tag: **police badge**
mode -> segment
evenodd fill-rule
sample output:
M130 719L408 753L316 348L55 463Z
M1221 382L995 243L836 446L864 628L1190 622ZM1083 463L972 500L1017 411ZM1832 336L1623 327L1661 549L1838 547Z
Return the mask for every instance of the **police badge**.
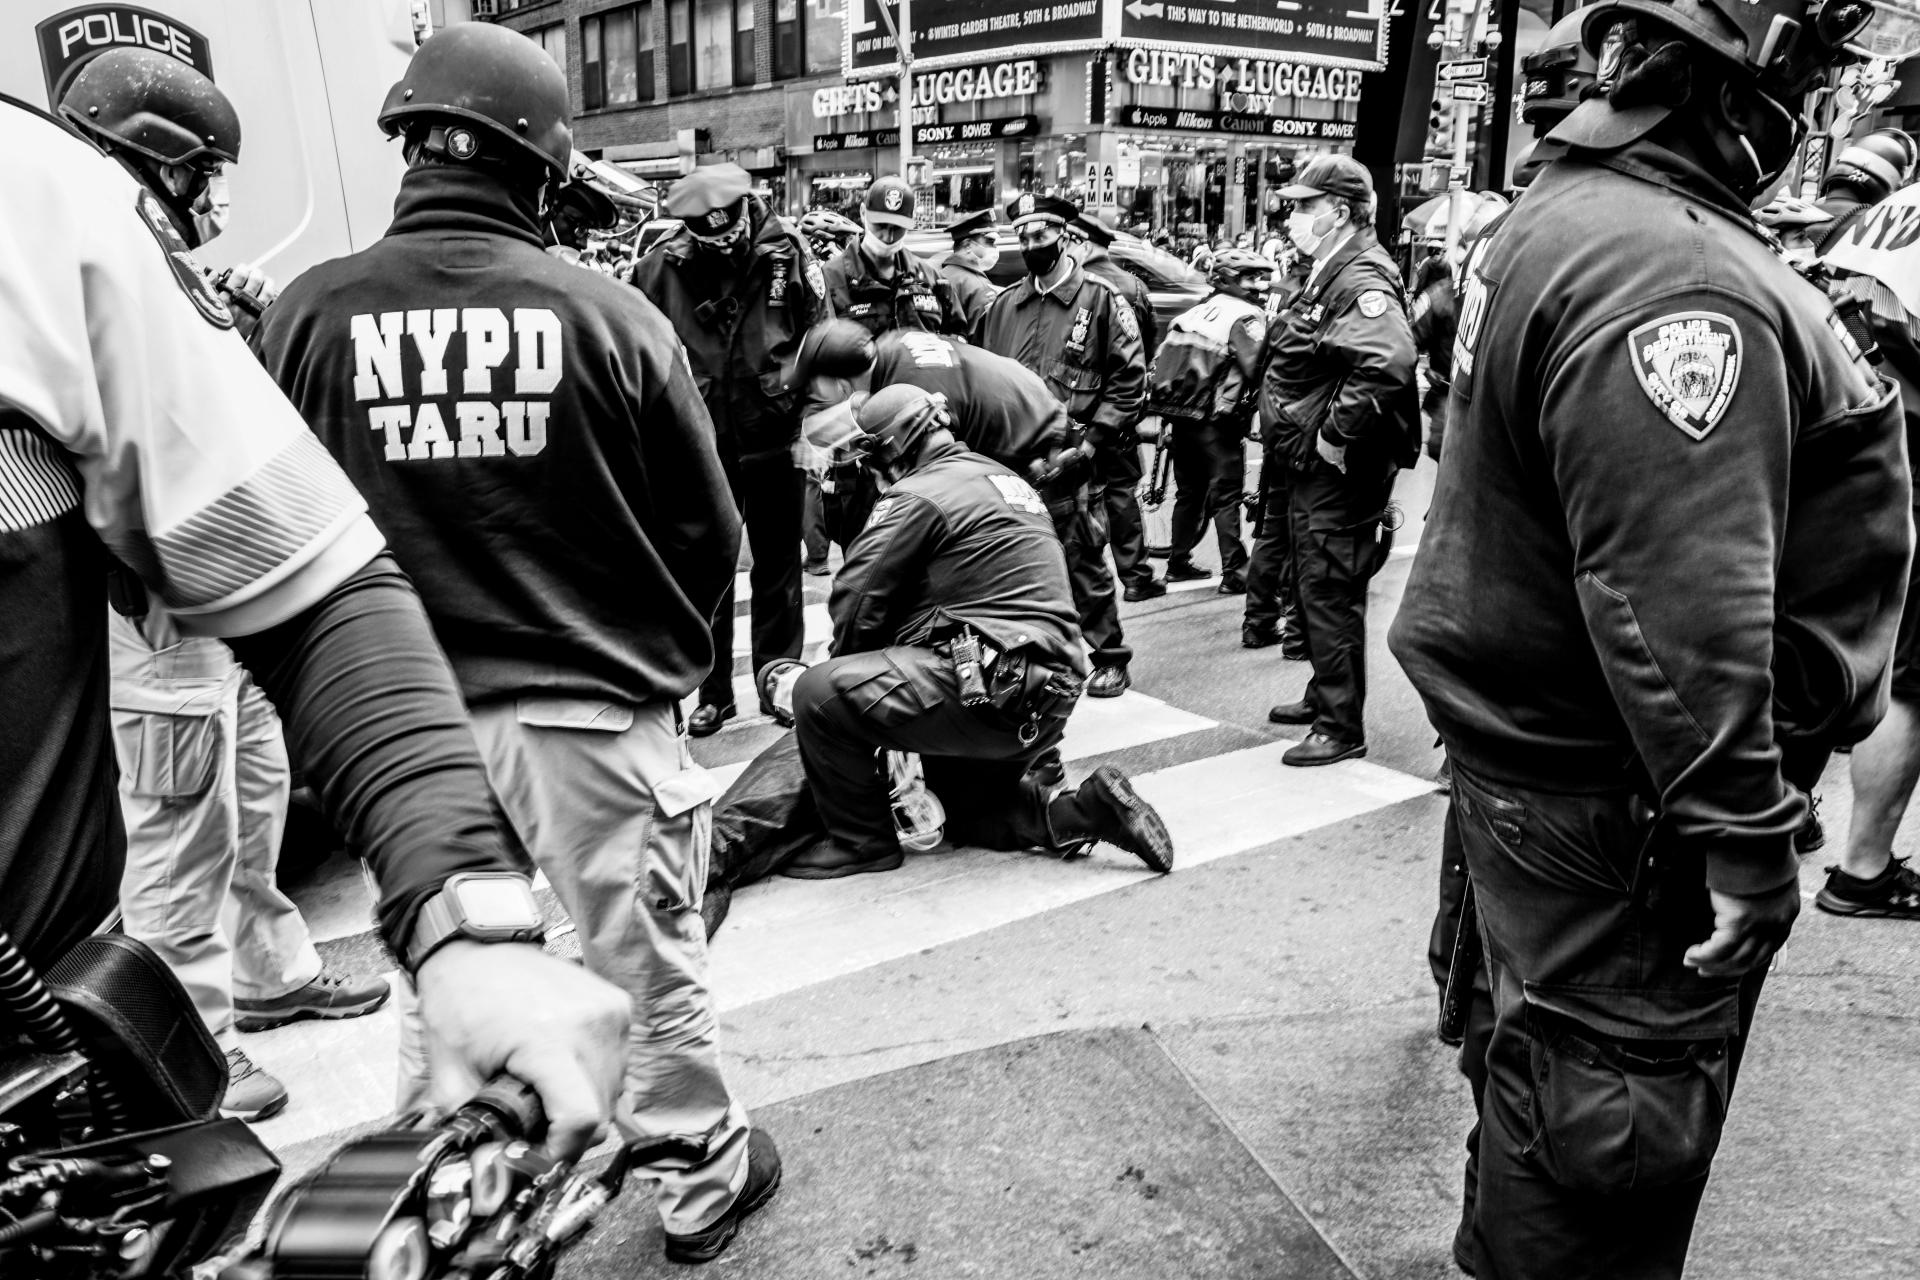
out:
M1704 439L1726 412L1737 385L1741 358L1739 329L1727 315L1692 310L1668 315L1634 329L1628 337L1630 361L1643 390L1666 418L1695 441Z
M1091 318L1089 309L1082 307L1077 310L1065 345L1077 349L1083 349L1086 344Z

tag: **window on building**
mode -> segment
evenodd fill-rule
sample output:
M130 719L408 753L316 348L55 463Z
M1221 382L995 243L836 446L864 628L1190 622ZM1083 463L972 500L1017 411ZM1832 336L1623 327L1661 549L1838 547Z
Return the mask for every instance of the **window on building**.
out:
M646 0L634 8L638 46L637 61L639 98L644 101L653 101L657 95L655 75L656 38L654 24L654 8L652 0Z
M772 40L772 75L775 80L795 78L804 74L804 46L803 11L799 0L774 0Z
M732 83L733 47L733 31L732 0L694 0L694 51L695 55L694 88L718 88Z
M583 105L587 109L633 103L651 95L649 82L647 93L642 92L638 45L638 25L649 17L646 5L584 17L581 21L583 56Z
M839 73L842 65L842 47L845 6L844 2L813 8L810 21L806 22L802 36L806 53L806 71L810 73Z
M752 85L755 79L755 0L733 0L734 15L733 60L734 71L733 80L734 85Z
M693 32L692 27L691 0L668 0L668 86L670 95L681 95L691 92L694 86Z
M557 23L527 31L527 36L544 50L555 62L564 75L567 71L566 27L564 23Z

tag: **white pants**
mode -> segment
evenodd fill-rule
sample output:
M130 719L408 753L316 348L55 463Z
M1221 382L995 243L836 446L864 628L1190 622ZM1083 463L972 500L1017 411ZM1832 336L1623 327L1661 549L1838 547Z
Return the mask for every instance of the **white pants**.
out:
M236 1047L233 998L270 999L297 989L317 977L322 966L299 911L274 883L287 810L290 770L279 721L272 707L222 643L212 639L181 637L158 609L142 625L110 612L113 726L128 844L120 898L127 933L152 947L179 977L208 1028L225 1049Z
M575 923L587 968L629 992L634 1013L625 1083L639 1136L686 1136L706 1143L705 1159L667 1161L635 1171L658 1182L657 1207L666 1231L682 1235L708 1226L730 1207L745 1181L748 1119L721 1076L716 1017L707 982L706 936L699 910L708 873L711 806L719 791L716 780L693 762L671 701L661 700L638 707L562 698L527 698L473 709L474 729L494 790L508 821ZM402 1046L401 1110L424 1099L424 1059L410 999Z

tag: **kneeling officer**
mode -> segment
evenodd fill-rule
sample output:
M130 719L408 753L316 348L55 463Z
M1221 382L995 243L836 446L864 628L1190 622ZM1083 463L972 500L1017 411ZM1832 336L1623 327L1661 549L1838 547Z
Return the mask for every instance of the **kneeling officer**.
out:
M1075 791L1027 776L1034 759L1057 747L1087 671L1064 556L1044 503L1023 478L955 441L943 397L901 385L874 393L859 410L857 444L876 473L892 484L849 551L832 590L833 658L808 669L794 689L796 729L807 780L830 838L785 868L785 874L823 879L901 865L886 779L875 761L880 748L920 754L928 787L943 801L953 842L987 848L1071 851L1101 839L1133 853L1156 872L1172 869L1173 844L1161 820L1115 768L1103 766Z

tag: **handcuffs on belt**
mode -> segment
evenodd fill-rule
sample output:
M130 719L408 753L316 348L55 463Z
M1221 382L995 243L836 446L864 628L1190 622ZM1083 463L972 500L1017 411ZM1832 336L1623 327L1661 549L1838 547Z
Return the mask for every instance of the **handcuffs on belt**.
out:
M963 705L970 708L993 707L1005 714L1022 715L1015 732L1022 747L1031 747L1040 737L1040 721L1061 702L1077 700L1083 684L1066 672L1042 666L1048 677L1036 691L1029 685L1034 666L1024 648L1006 651L996 648L970 627L965 626L936 648L951 661Z

